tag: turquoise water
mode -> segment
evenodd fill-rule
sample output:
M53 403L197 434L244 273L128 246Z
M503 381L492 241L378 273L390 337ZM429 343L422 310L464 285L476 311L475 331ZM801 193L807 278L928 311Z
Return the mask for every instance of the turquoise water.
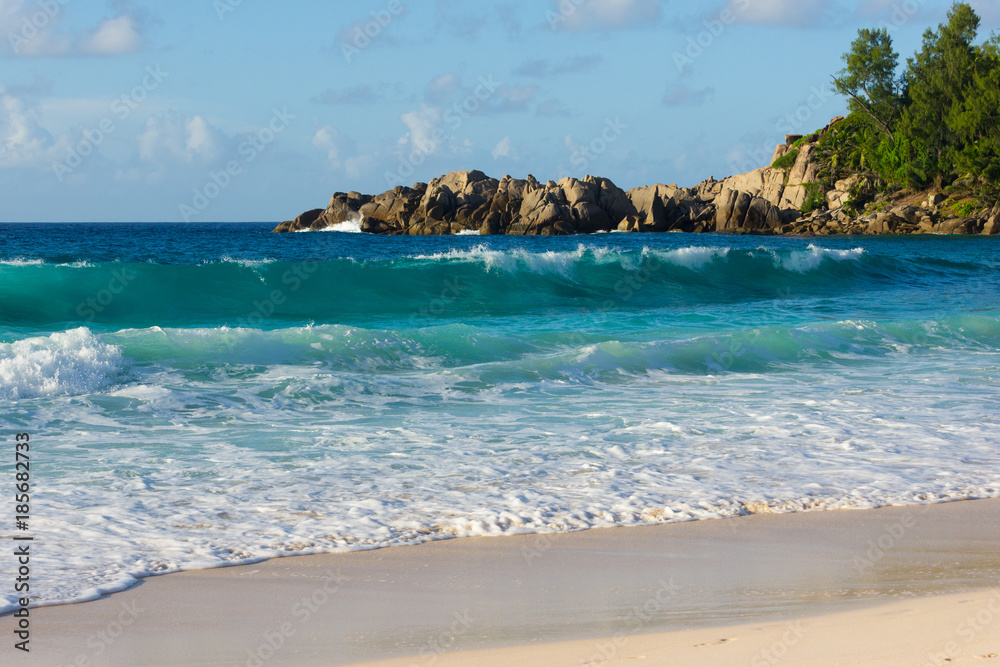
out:
M270 235L271 224L237 225L0 225L0 432L33 435L33 531L40 545L35 589L40 603L86 599L128 586L147 574L243 562L279 555L380 547L454 536L547 531L729 516L768 507L776 511L860 507L1000 495L1000 399L1000 241L987 238L876 238L822 239L616 234L566 238L386 237L341 233Z

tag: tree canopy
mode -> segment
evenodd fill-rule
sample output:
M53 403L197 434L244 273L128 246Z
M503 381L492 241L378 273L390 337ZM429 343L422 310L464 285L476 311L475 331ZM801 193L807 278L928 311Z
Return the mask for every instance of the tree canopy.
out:
M864 112L888 134L892 135L891 124L895 121L899 108L899 92L900 82L896 73L899 62L899 54L894 50L891 36L886 28L880 30L860 29L858 38L853 42L851 50L843 56L846 66L833 81L838 92L851 98L850 107L852 112Z
M886 186L913 187L962 182L995 198L1000 196L1000 38L995 36L983 43L977 43L980 19L969 3L956 2L948 12L947 22L925 32L921 49L908 60L905 69L899 74L899 58L887 29L862 29L843 58L845 67L833 78L837 91L850 98L851 117L835 132L831 132L820 152L830 177L838 178L847 173L859 173Z

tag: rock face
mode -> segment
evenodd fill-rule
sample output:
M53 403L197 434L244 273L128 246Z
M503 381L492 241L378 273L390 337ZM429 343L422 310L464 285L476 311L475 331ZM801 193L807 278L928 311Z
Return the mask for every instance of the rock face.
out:
M817 143L840 118L810 137L790 136L776 148L772 162L798 151L794 160L785 159L784 169L770 166L717 181L712 177L692 188L658 184L624 191L606 178L589 176L542 183L529 174L524 180L505 176L500 181L479 171L459 171L410 187L399 186L376 197L355 192L334 194L327 208L309 211L277 227L274 232L315 231L350 222L358 224L363 232L390 235L445 235L477 231L482 235L566 235L616 231L629 232L661 232L824 235L835 234L1000 234L1000 205L978 218L949 215L944 195L932 194L918 206L897 206L863 217L852 217L846 212L859 177L845 178L825 193L826 208L804 216L801 211L810 187L818 187L819 165L816 157Z
M350 221L359 221L362 231L383 234L429 235L452 234L464 231L478 231L482 234L543 235L564 235L616 230L623 220L641 217L630 196L608 179L588 176L583 181L567 178L557 183L540 184L532 175L521 181L507 176L498 181L478 171L452 172L427 184L416 184L412 188L400 187L377 196L367 196L356 193L339 193L334 195L327 209L312 211L278 227L275 231L282 232L322 229ZM644 220L651 214L663 220L663 201L656 192L648 197L647 210L640 219Z

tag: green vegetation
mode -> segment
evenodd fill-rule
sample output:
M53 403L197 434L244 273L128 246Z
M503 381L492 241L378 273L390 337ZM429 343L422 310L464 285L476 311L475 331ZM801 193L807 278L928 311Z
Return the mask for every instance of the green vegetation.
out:
M869 177L861 177L855 183L851 185L849 192L849 199L845 207L848 213L859 215L864 210L884 192L886 188L883 184L876 179Z
M948 22L924 33L922 48L909 60L902 74L898 75L899 59L887 30L862 29L844 57L845 67L834 79L837 91L850 98L851 114L824 136L817 150L823 180L832 182L851 174L861 175L868 191L855 201L855 208L863 208L865 195L887 188L924 188L933 184L942 190L950 185L974 192L988 204L1000 198L1000 37L995 36L981 44L976 44L980 19L968 3L956 2L948 12Z
M806 196L800 210L803 215L807 215L826 206L826 193L827 189L822 183L806 183L804 185L806 192Z
M792 151L779 158L772 163L772 168L787 171L793 167L799 155L799 150L790 150Z
M818 138L820 134L821 130L817 130L817 131L811 134L803 136L794 142L791 147L793 149L798 149L807 143L811 143L815 142Z
M947 200L944 205L952 211L956 217L970 217L981 208L973 201L967 200L963 201Z
M863 211L866 215L880 212L888 210L892 205L891 201L882 200L884 201L872 202L865 206Z

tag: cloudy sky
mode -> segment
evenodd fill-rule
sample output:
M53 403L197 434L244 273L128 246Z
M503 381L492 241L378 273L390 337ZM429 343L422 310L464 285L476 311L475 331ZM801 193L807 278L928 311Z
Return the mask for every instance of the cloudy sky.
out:
M395 185L425 181L448 171L477 168L495 176L533 174L541 180L590 174L607 176L624 188L653 183L691 184L762 166L785 133L811 132L845 110L845 101L829 92L830 77L860 26L888 26L905 57L917 50L923 29L943 21L950 2L939 0L721 0L694 3L668 0L295 0L278 5L257 0L0 0L0 221L279 221L326 203L333 191L381 192ZM1000 26L1000 2L973 1L984 21L983 37Z

